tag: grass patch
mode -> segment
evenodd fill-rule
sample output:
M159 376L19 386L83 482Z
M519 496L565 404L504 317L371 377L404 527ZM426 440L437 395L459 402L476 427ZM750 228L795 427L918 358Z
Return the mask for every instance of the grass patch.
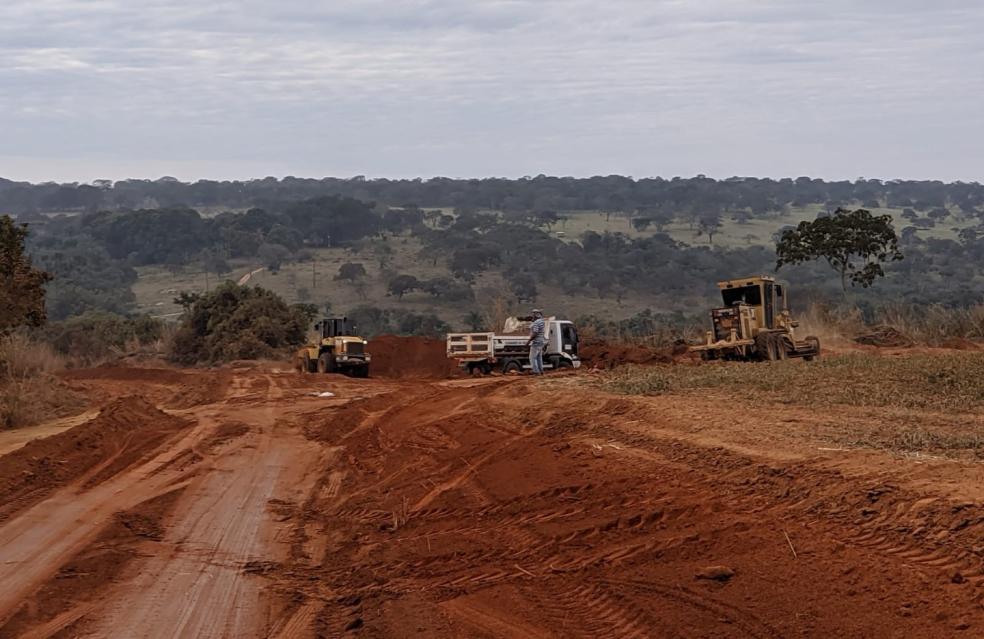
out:
M605 388L616 393L649 395L715 389L749 396L762 395L774 401L791 404L820 405L838 404L862 407L895 407L960 412L972 412L984 407L984 355L972 353L955 353L944 355L911 355L903 357L881 357L862 354L838 356L811 363L796 361L752 364L740 363L721 363L697 366L624 367L607 374L601 381Z

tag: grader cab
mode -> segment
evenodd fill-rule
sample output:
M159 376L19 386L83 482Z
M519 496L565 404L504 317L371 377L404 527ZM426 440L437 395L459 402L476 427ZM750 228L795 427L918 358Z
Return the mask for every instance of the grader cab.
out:
M810 361L820 355L820 343L818 338L809 335L800 341L796 335L797 322L793 320L788 308L788 293L785 287L767 275L718 282L725 306L711 310L711 330L706 333L705 343L691 347L691 351L699 353L704 360L720 359L746 361L753 360L768 361L799 357Z

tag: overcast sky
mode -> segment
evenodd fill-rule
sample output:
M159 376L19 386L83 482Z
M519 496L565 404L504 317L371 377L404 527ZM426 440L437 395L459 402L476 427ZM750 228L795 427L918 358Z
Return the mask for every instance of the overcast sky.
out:
M0 5L0 176L31 181L174 176L182 179L281 176L451 177L622 174L636 176L748 175L779 177L984 179L984 3L979 0L606 0L362 0L4 0Z

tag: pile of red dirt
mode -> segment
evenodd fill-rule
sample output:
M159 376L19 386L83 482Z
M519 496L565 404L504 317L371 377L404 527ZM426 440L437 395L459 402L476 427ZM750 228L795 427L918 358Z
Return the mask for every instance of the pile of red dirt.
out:
M600 340L590 340L582 343L579 350L579 355L585 367L592 368L610 369L623 364L665 364L672 363L685 356L688 351L685 344L656 348L643 345L621 342L608 342Z
M879 347L900 348L907 348L915 346L915 340L894 327L886 325L872 326L867 333L855 337L854 341L859 344Z
M405 337L389 335L383 335L370 340L368 350L372 357L371 371L373 376L397 378L417 377L422 378L446 378L453 375L456 370L456 363L448 358L446 352L446 344L445 340L421 337Z
M129 396L117 399L104 406L98 416L81 425L50 437L33 440L21 448L2 457L0 468L0 521L42 499L58 488L77 480L91 487L109 479L147 456L173 434L189 425L189 421L162 412L142 397Z

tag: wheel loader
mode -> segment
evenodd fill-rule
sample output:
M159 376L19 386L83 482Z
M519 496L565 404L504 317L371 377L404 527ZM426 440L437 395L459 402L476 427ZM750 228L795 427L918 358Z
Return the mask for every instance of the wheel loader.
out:
M313 373L342 373L353 377L368 378L371 355L365 350L369 342L357 335L356 326L345 317L339 318L324 318L313 326L319 337L317 342L307 344L298 351L295 357L296 367L300 372Z
M706 333L705 343L690 347L691 352L697 352L705 360L770 361L798 357L811 361L820 356L820 340L810 335L800 340L796 334L797 322L793 320L788 307L788 290L769 276L755 276L718 282L725 306L711 310L711 330Z

